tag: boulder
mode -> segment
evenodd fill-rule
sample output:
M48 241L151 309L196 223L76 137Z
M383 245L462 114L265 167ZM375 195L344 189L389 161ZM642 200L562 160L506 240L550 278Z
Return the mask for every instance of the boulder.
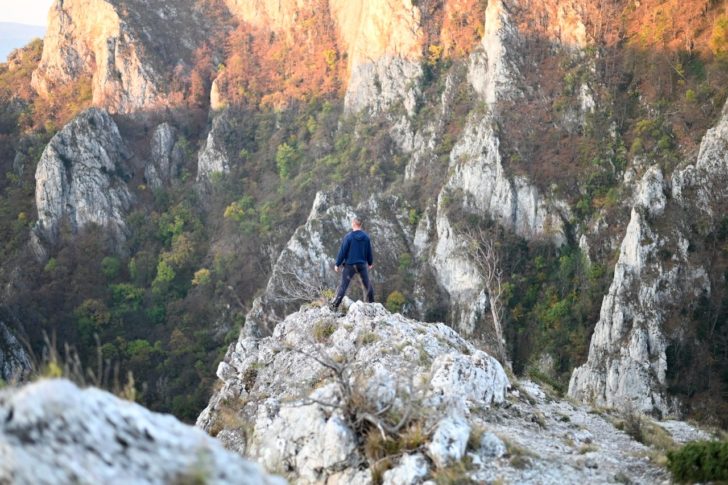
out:
M8 389L0 392L0 482L22 484L95 483L139 483L158 484L195 482L282 485L286 480L265 474L260 467L224 449L219 442L199 430L182 423L172 416L153 413L134 403L128 402L95 388L81 389L67 380L42 380L18 389Z

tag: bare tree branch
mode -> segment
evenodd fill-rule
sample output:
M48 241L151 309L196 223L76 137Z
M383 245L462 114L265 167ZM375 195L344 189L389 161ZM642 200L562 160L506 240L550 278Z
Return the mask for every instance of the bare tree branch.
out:
M495 332L498 358L503 364L508 362L503 331L503 326L505 318L505 305L503 301L505 289L502 257L500 248L492 232L484 229L468 230L465 235L468 241L468 249L481 276L489 298L489 304Z
M275 282L276 291L272 297L279 302L298 302L303 301L308 302L316 300L322 294L326 287L324 283L320 281L312 282L305 279L297 272L289 270L279 270L276 275Z

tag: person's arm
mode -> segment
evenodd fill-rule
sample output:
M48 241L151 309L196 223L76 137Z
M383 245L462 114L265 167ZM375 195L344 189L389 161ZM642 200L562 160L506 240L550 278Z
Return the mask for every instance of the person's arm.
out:
M347 234L342 242L336 261L335 265L335 269L342 265L344 262L348 252L350 243L350 239Z
M373 266L373 256L370 239L367 239L366 248L366 256L368 264L370 268Z

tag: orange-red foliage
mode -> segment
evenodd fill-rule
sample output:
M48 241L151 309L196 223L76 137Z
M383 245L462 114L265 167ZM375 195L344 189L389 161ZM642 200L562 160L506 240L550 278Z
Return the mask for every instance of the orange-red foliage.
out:
M345 69L345 60L338 48L336 34L328 10L328 3L323 0L317 0L313 5L298 12L298 28L292 32L282 33L274 32L267 28L258 27L242 22L228 38L226 64L218 82L220 90L227 102L238 105L260 105L278 108L285 106L289 100L307 100L317 97L341 94Z
M440 37L444 55L453 58L459 58L468 55L481 40L484 32L485 9L486 5L486 0L448 0L445 4L442 21L442 25Z

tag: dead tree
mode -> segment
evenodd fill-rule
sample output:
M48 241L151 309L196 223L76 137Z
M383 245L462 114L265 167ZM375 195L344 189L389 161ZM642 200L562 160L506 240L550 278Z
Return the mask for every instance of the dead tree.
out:
M493 232L483 229L466 231L467 244L469 252L482 278L489 300L489 305L495 333L497 358L504 364L508 362L503 331L505 316L505 281L501 251Z
M300 302L311 302L320 298L326 288L325 282L321 281L312 281L304 277L295 270L278 270L274 278L276 288L273 296L275 300L283 303Z

